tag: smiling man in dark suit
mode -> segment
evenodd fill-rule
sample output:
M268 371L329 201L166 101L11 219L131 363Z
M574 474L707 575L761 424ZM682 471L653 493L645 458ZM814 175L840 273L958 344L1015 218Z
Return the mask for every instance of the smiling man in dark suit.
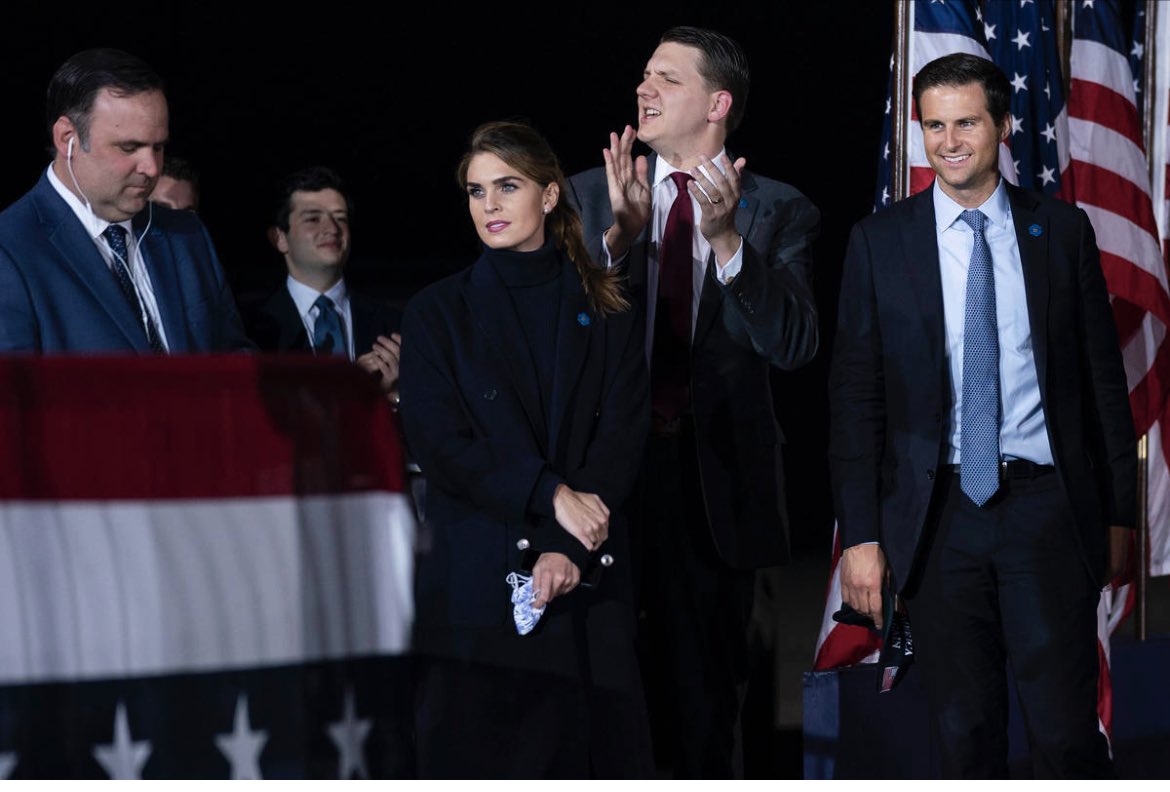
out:
M92 49L74 55L55 72L47 91L47 119L55 159L35 187L0 215L0 351L46 353L206 353L250 348L209 236L196 216L147 203L160 174L168 131L168 109L161 78L136 56L113 49Z
M999 177L999 146L1011 133L1010 83L987 59L961 54L933 60L915 76L914 95L928 159L936 173L935 186L855 225L845 262L830 391L832 418L830 452L842 542L841 582L844 601L882 625L882 584L888 580L904 596L914 631L916 663L924 672L946 777L1006 776L1007 770L1007 662L1011 664L1037 776L1100 777L1112 772L1106 744L1098 730L1096 610L1110 544L1121 545L1136 516L1136 453L1125 375L1093 231L1085 213L1062 202L1015 188Z
M742 771L736 732L748 671L747 635L757 569L783 563L788 556L780 437L770 384L771 366L792 370L812 359L818 344L817 315L811 287L811 244L820 226L818 209L794 187L751 173L725 152L724 141L743 118L749 83L748 61L738 43L715 31L680 26L664 33L637 89L638 139L653 148L654 156L632 158L633 128L612 136L603 167L573 177L571 198L580 206L590 250L603 265L623 268L644 316L652 386L653 428L642 477L641 606L649 652L643 658L654 724L660 756L676 777L729 777Z
M281 182L274 224L269 231L269 239L282 256L288 272L286 281L253 311L247 312L249 334L265 352L303 352L347 357L372 373L379 374L384 391L396 398L400 344L398 311L348 287L343 273L350 251L352 206L339 174L325 167L313 167L292 173Z

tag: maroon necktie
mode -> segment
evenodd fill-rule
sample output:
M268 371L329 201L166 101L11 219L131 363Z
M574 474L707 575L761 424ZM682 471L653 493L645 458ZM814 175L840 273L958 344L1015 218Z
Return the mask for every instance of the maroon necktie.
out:
M689 404L689 383L692 298L694 213L687 185L693 178L682 170L669 174L677 187L677 195L669 211L660 247L658 287L651 367L652 403L654 412L664 419L672 420L685 412Z

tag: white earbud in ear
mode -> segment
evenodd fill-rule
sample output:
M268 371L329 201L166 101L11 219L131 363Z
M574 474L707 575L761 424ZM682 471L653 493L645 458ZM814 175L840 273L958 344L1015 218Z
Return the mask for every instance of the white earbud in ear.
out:
M67 153L67 159L71 160L73 147L74 143L74 138L71 137L68 142Z

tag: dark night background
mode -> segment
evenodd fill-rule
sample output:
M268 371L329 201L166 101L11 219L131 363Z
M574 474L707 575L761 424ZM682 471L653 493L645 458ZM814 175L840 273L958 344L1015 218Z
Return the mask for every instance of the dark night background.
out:
M470 131L481 122L504 118L526 118L548 137L568 174L599 164L608 133L635 119L634 88L662 30L677 23L717 27L742 42L753 68L753 82L744 123L728 144L754 171L791 183L807 194L825 215L817 250L816 286L822 314L822 353L799 373L776 373L777 407L786 434L793 535L795 549L828 552L832 519L827 487L825 377L841 262L849 226L870 210L893 24L892 2L754 3L713 11L711 4L679 2L656 14L648 4L626 3L618 9L591 4L475 5L470 13L450 4L357 6L335 3L304 10L176 4L118 14L90 9L15 10L0 30L0 86L6 109L1 127L0 205L6 206L31 187L47 164L43 92L52 73L71 53L93 46L116 46L149 61L166 80L171 118L170 152L193 160L203 179L202 213L239 300L253 299L283 280L283 264L265 240L272 184L288 171L322 163L341 171L356 201L350 283L400 303L422 285L471 263L479 246L452 174Z
M884 0L749 3L722 7L685 0L653 6L645 3L599 4L407 5L225 6L191 3L110 9L10 8L0 28L0 91L6 108L0 130L0 208L29 190L47 165L44 91L53 71L76 50L109 45L135 53L154 66L167 83L171 135L168 153L191 159L202 175L201 213L240 302L255 300L284 280L283 263L266 241L272 186L282 175L308 165L329 165L343 174L356 205L350 284L400 305L419 287L470 264L480 248L452 174L470 132L482 121L525 118L547 135L568 174L599 165L609 132L635 120L634 89L662 31L676 23L714 27L739 40L747 52L754 76L744 123L728 147L758 173L790 183L808 195L824 214L814 273L822 327L821 353L800 372L774 372L776 407L785 434L792 544L799 562L782 573L795 601L781 629L773 671L761 666L745 716L745 754L748 776L800 777L800 672L810 667L827 572L833 521L828 483L826 378L842 259L849 227L871 209L892 39L894 3Z

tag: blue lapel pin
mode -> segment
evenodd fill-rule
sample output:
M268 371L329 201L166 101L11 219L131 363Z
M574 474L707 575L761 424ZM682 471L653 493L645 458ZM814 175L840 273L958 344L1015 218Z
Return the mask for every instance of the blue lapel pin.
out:
M582 312L577 315L577 320L580 325L584 327L589 325L591 322L591 318L586 312Z
M1040 237L1043 233L1043 228L1038 224L1032 224L1028 229L1031 236L1036 237Z
M747 199L743 197L741 197L738 203L738 208L747 208L748 204Z

